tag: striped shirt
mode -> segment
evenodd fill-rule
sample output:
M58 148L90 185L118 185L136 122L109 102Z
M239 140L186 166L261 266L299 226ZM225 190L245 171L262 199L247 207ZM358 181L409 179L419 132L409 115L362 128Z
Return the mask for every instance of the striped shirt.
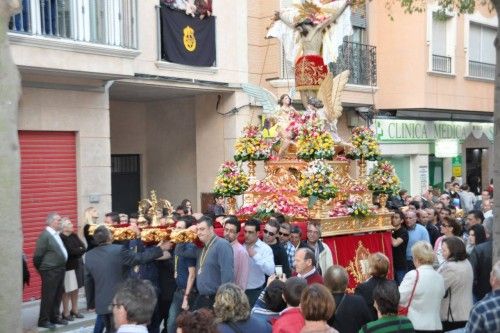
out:
M363 326L359 331L359 333L413 333L414 329L411 322L408 318L391 315L389 316L385 316L375 321L373 321Z

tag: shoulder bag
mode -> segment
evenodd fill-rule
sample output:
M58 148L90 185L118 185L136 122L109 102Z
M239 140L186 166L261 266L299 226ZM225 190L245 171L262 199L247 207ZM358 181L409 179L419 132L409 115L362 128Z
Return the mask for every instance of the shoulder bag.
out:
M419 272L417 268L416 270L416 278L410 297L408 303L406 307L400 306L399 305L398 311L398 315L403 316L407 316L408 314L409 308L411 304L414 294L419 278Z

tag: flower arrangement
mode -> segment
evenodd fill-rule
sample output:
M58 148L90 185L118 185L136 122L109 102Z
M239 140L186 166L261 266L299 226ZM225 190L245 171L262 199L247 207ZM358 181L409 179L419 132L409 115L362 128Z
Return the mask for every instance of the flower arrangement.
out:
M324 129L324 123L318 119L313 119L308 123L303 125L297 139L297 158L308 161L315 159L323 159L332 160L334 153L334 141L330 133Z
M309 121L310 117L309 115L304 113L302 114L298 112L293 112L289 114L289 123L286 129L287 132L290 133L290 137L293 141L300 134L302 127L306 125Z
M332 217L341 217L350 215L350 213L349 208L340 202L336 202L333 207L329 212L329 216Z
M249 179L247 175L242 171L241 167L233 161L228 161L223 163L219 170L218 174L215 181L215 186L213 192L217 195L225 197L229 197L242 194L248 189L249 185Z
M354 202L348 209L352 217L361 219L366 217L372 214L372 212L366 203L362 202Z
M253 125L249 125L244 128L242 132L243 135L236 140L235 146L235 152L234 159L237 161L264 160L268 160L271 154L271 147L265 139L263 138L262 133L257 126Z
M322 160L314 160L308 164L307 169L302 174L299 182L298 189L300 197L311 197L325 200L333 198L337 195L338 189L333 183L332 177L333 175L333 170L327 163Z
M394 166L388 161L384 160L385 161L378 161L371 171L368 182L368 188L375 193L391 195L395 193L399 190L400 182L398 177L395 172Z
M348 158L353 159L378 160L380 154L380 150L378 142L376 140L374 132L370 128L366 127L357 127L352 130L351 140L353 147L347 155Z
M257 181L248 188L249 193L250 192L265 193L289 193L297 191L291 186L283 187L278 189L276 187L265 180L260 180L258 181Z
M239 209L236 214L239 215L245 215L254 216L257 218L262 219L270 216L274 213L280 213L286 216L292 216L296 218L307 218L308 214L307 207L301 203L280 194L273 194L272 196L264 198L253 204L244 206Z

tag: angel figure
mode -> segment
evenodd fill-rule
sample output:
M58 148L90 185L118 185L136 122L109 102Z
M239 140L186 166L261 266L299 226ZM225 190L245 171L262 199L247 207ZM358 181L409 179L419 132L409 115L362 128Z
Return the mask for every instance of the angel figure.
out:
M321 83L328 72L326 64L336 60L338 49L345 35L352 34L352 27L350 23L350 0L335 1L309 0L302 3L275 13L275 24L270 28L266 37L270 38L274 37L280 39L285 49L285 55L288 61L295 61L295 88L300 91L301 99L305 108L309 97L315 97Z
M322 100L324 107L321 111L320 118L324 119L326 123L326 127L331 133L335 141L341 141L337 131L337 125L338 119L342 114L341 96L350 74L350 70L346 70L334 77L333 78L333 73L329 72L322 83L319 90L318 97Z
M297 133L294 124L298 124L297 119L301 118L301 113L296 110L293 106L291 96L293 96L294 88L290 90L289 94L283 94L278 100L274 94L267 90L258 86L250 84L243 84L242 87L245 92L263 106L263 113L270 115L269 119L269 124L274 123L273 133L275 132L280 142L280 148L278 154L281 157L293 141ZM269 134L272 131L268 130Z

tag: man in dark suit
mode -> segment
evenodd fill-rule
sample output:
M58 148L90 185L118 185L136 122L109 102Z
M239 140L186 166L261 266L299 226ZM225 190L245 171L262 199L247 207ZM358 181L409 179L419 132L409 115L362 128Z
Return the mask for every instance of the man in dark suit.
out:
M36 243L36 247L33 258L33 262L41 277L42 282L41 299L38 326L44 328L55 329L55 324L66 325L69 323L60 317L60 308L63 292L64 294L64 279L68 254L58 233L62 230L62 224L60 215L54 211L48 214L46 227L39 237Z
M105 324L107 332L114 332L112 316L112 310L110 306L117 289L120 284L125 281L130 267L147 263L163 256L163 252L168 250L172 245L169 243L160 243L157 247L153 248L149 251L138 253L133 252L126 246L112 244L112 236L109 230L104 226L100 226L95 231L94 236L94 240L97 246L86 254L85 269L85 282L89 291L95 295L95 306L97 315L101 316Z
M364 299L358 295L350 295L346 293L346 291L348 284L348 274L344 268L335 264L327 270L324 279L324 284L331 291L334 298L335 299L336 309L332 317L328 320L328 324L333 327L338 331L344 333L357 333L362 326L373 320L375 320Z

